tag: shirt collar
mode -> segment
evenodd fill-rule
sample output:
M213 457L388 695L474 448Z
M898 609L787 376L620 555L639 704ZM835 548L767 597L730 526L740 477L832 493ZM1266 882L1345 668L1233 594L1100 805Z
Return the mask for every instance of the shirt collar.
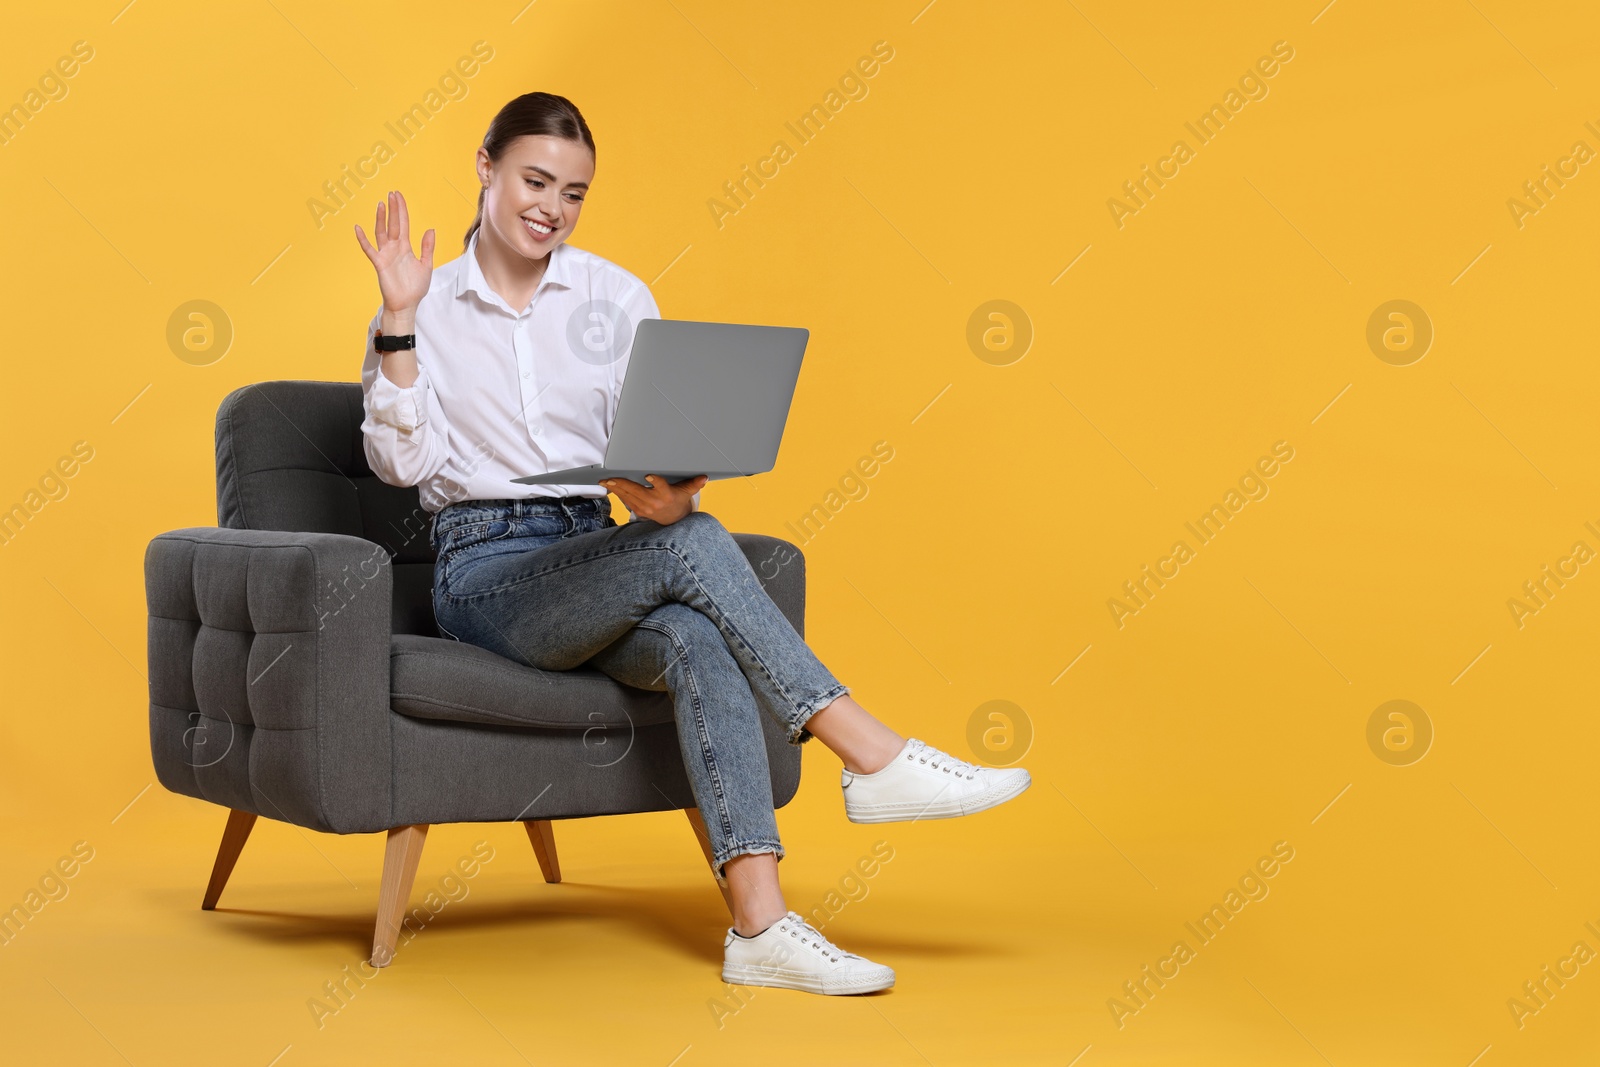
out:
M464 263L457 275L456 296L460 297L470 290L476 292L480 298L490 302L502 301L487 283L476 257L476 252L481 231L481 227L473 233L468 247L463 254ZM565 288L571 288L571 277L570 250L564 240L551 250L547 267L540 284L540 290L547 284L552 284Z

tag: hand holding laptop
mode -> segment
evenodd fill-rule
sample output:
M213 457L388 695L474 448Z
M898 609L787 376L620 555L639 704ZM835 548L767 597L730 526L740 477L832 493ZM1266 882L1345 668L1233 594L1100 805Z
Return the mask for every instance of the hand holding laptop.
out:
M630 479L620 478L601 479L600 484L616 495L636 517L666 524L681 518L692 510L692 497L710 479L704 474L675 483L669 483L665 477L653 474L646 476L650 483L648 487Z

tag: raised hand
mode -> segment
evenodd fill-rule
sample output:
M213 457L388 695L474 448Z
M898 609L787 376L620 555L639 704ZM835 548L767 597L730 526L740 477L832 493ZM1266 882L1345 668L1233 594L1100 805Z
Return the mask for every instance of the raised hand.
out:
M408 209L402 194L394 190L388 194L387 203L377 205L374 231L376 247L369 241L359 225L354 228L358 241L376 270L385 309L397 313L412 313L430 288L436 231L429 228L422 237L420 257L412 254L410 241Z

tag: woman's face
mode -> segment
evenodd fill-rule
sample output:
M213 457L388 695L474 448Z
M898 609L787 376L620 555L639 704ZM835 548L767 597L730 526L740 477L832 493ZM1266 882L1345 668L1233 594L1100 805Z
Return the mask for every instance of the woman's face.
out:
M482 226L491 231L500 242L525 259L541 259L572 234L594 174L594 156L582 142L549 136L523 136L512 142L498 162L491 162L486 151L480 147L476 156L480 183L487 185Z

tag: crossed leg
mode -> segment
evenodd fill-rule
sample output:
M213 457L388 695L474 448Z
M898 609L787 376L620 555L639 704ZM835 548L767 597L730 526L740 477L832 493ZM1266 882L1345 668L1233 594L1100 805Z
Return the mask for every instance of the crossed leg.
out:
M716 625L695 608L673 601L656 608L637 625L590 660L591 664L624 684L671 694L678 734L690 782L713 845L713 863L727 884L736 932L752 937L787 913L776 864L783 851L778 838L765 742L757 699ZM869 773L878 770L899 751L905 739L871 716L846 694L810 717L807 730L842 757L848 769Z
M588 662L628 685L671 692L684 762L712 843L713 865L729 886L738 932L759 931L784 914L776 873L779 845L760 714L773 716L793 744L814 736L841 757L847 770L868 775L891 762L906 740L865 711L814 654L763 589L743 550L713 514L695 511L669 526L646 521L594 531L528 552L485 559L450 580L448 593L435 604L447 614L453 633L472 625L482 646L541 669L564 670Z

